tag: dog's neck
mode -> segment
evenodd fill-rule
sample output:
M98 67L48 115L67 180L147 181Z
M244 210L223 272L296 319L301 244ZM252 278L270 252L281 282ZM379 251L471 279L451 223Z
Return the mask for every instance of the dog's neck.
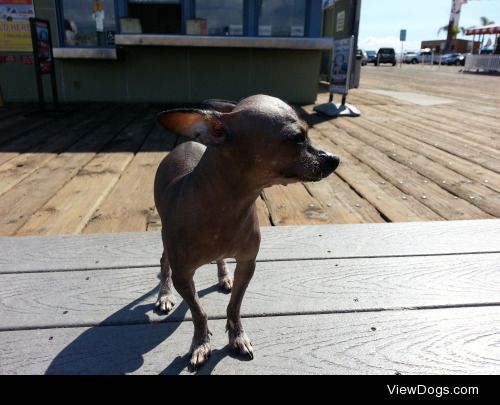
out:
M259 180L248 174L253 172L247 168L250 163L241 160L227 151L222 151L216 147L208 146L198 164L190 175L193 181L196 185L196 189L203 194L208 201L214 203L222 199L234 203L234 208L241 207L245 209L255 202L265 186L259 185Z

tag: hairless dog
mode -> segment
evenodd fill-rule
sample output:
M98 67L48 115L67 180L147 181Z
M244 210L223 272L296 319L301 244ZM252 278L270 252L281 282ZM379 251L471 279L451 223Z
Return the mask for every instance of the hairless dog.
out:
M172 284L188 305L192 314L194 333L190 350L192 367L197 368L211 355L207 318L196 292L193 277L197 268L213 261L217 262L219 283L222 288L232 290L227 310L227 329L230 347L243 355L253 358L252 344L244 331L240 316L242 299L254 272L261 239L255 203L264 188L298 182L319 181L332 173L339 165L339 157L312 147L307 134L307 126L290 106L278 98L264 95L254 95L235 104L218 100L208 100L201 109L177 109L159 113L158 120L167 130L194 140L179 145L161 162L156 174L154 186L155 203L162 222L162 237L164 249L161 261L161 277L159 294L156 306L160 311L168 313L173 308ZM226 268L224 258L236 258L234 280Z

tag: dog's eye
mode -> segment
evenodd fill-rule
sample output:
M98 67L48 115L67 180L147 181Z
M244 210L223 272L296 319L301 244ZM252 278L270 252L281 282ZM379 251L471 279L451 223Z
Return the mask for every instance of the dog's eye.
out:
M291 139L294 143L299 144L305 144L307 140L306 136L305 134L301 132L302 133L298 133L291 137Z

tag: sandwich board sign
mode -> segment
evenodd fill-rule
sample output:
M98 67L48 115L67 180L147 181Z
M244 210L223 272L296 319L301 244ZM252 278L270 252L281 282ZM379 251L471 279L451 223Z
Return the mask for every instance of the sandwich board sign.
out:
M55 107L58 108L58 99L55 72L54 61L52 50L52 41L50 31L50 26L49 21L37 18L31 18L29 19L32 41L33 55L36 77L37 86L40 109L41 111L45 111L45 101L43 88L42 75L50 75L52 87L53 102Z
M330 92L344 95L348 93L349 87L349 81L352 64L352 56L354 37L350 37L348 38L343 38L334 40L333 51L333 56L331 65L330 82Z
M343 116L357 116L361 114L359 110L351 105L345 103L349 89L358 87L361 65L361 58L357 56L357 38L359 31L361 0L337 0L331 1L323 0L322 4L325 15L325 36L332 37L332 46L328 66L324 57L324 62L323 72L327 75L330 82L329 89L329 102L314 106L314 110L332 117ZM333 94L342 94L342 103L333 103Z

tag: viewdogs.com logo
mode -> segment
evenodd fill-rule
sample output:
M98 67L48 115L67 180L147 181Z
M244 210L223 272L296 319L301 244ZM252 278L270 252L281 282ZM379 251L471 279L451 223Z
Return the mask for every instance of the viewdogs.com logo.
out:
M434 396L438 398L443 396L454 395L478 395L479 391L478 387L438 387L428 386L420 384L421 385L411 386L387 385L387 388L390 395L407 396L421 395Z

